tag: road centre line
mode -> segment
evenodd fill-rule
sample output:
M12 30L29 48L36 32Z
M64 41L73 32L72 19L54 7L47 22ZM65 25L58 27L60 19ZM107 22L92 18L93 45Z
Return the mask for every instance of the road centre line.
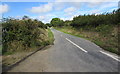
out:
M119 59L114 57L114 56L102 51L100 51L101 53L106 55L110 57L119 62L120 62L120 60Z
M74 45L86 53L88 52L73 42L67 38L65 39L67 40Z

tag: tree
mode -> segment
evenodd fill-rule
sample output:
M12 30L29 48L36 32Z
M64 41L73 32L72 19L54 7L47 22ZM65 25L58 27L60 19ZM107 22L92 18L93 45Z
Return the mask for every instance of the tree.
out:
M64 22L64 26L70 26L72 22L72 21L67 20L65 21Z
M58 26L62 26L64 22L62 22L64 21L58 18L53 18L50 23L51 25L55 27Z
M48 23L45 24L49 27L52 27L52 24Z

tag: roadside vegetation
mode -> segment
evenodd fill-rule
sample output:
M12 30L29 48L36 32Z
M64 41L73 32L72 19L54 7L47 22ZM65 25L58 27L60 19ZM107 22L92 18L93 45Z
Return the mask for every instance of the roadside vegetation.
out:
M80 37L87 39L95 43L101 47L105 50L108 50L109 51L120 55L118 41L118 36L120 33L118 31L120 23L120 9L117 9L110 13L106 13L95 15L96 14L86 15L80 15L73 18L73 20L68 20L64 21L58 18L53 18L50 23L50 24L47 25L51 26L55 27L54 28L63 32L66 33Z
M48 28L48 38L49 44L54 44L54 36L51 30Z
M0 55L2 55L2 25L0 21Z
M8 66L16 62L32 52L36 51L37 50L42 47L44 47L48 45L53 44L54 40L54 37L51 31L47 26L47 25L36 19L32 19L27 16L25 16L20 20L21 19L8 18L4 18L2 22L2 48L3 66Z

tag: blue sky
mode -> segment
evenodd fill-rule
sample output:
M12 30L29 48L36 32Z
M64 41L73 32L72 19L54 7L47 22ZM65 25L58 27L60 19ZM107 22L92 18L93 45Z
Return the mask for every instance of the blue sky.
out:
M60 19L67 20L72 20L72 18L79 15L88 14L98 14L106 12L112 12L113 10L118 8L118 3L116 2L2 2L2 4L0 4L0 7L2 7L2 9L0 9L0 13L2 13L4 17L9 17L20 18L25 15L29 16L29 17L34 19L38 19L44 22L45 23L50 22L51 19L55 17L62 18Z

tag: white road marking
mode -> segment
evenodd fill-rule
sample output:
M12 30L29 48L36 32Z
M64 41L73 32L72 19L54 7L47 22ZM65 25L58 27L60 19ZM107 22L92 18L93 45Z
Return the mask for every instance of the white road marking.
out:
M62 38L62 35L61 36Z
M83 51L87 53L88 52L73 42L67 38L65 39L67 40L74 45Z
M102 51L99 51L102 53L110 57L119 62L120 62L120 60L119 59L114 57L114 56Z

